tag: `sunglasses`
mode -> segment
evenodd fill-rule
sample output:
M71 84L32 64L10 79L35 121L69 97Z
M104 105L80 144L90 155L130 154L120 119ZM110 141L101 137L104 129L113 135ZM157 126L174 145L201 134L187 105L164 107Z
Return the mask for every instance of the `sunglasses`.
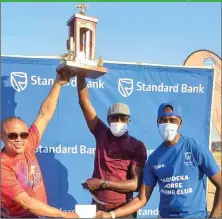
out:
M28 132L16 133L12 132L14 133L7 133L9 134L3 133L3 134L7 135L8 139L13 140L14 140L18 139L19 135L22 140L23 138L23 140L28 138L29 137L29 133Z

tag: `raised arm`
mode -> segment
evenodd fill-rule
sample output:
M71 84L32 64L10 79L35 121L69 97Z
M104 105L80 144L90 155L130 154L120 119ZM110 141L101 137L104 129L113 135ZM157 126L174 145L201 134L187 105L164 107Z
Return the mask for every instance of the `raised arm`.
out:
M47 97L42 104L38 115L34 123L36 126L39 132L39 138L41 139L42 136L45 130L55 111L57 104L60 92L61 86L69 82L70 78L68 75L64 74L62 75L57 73L57 75L53 85Z
M90 129L91 133L93 131L97 123L98 119L97 115L95 110L91 104L89 97L87 84L86 83L85 77L81 76L78 76L77 79L77 87L78 91L79 103L84 115L86 121L89 129Z

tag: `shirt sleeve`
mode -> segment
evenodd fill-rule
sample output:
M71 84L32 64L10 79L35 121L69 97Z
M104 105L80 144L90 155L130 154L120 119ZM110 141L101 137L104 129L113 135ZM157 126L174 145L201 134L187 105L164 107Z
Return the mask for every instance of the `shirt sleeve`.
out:
M210 177L214 175L220 171L220 169L215 160L212 154L208 148L202 146L197 144L194 150L194 157L197 163L201 170L205 173L207 177Z
M7 202L3 204L7 206L7 204L11 203L11 201L13 201L16 196L23 192L25 192L20 183L16 178L15 173L11 170L8 168L4 166L2 166L1 169L1 194L3 202Z
M148 159L148 160L145 166L143 178L143 184L153 187L156 186L157 180L157 178L154 173L153 170L152 158L151 155Z
M32 124L29 129L29 137L28 142L29 140L28 145L29 149L36 151L35 150L38 146L40 142L39 133L39 132L37 128L34 124Z
M144 168L147 158L147 152L146 147L141 141L138 146L140 147L137 147L131 162L132 165L135 165L141 168Z
M98 138L99 140L99 138L103 133L104 135L104 131L105 131L109 128L98 118L97 122L94 128L91 132L97 140Z

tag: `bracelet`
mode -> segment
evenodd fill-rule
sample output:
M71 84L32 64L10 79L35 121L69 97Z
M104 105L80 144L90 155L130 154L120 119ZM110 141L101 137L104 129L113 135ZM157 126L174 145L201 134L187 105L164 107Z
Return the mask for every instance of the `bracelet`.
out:
M108 212L110 213L112 218L115 218L115 212L113 211Z

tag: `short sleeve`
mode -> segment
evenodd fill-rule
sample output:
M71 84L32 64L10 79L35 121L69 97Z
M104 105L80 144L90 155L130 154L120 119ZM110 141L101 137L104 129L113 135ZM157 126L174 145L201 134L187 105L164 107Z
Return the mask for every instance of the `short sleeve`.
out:
M141 142L139 142L138 147L137 146L133 156L131 163L133 165L137 166L141 168L144 168L147 158L147 153L146 146Z
M157 180L157 178L154 173L153 170L152 158L151 155L148 159L148 160L145 166L143 178L143 184L153 187L156 186Z
M196 145L194 149L194 157L197 163L201 170L205 173L207 177L210 177L214 175L220 171L220 169L215 160L212 154L209 149L199 145Z
M32 124L29 129L29 133L28 146L30 149L35 150L38 146L40 142L39 133L38 129L37 128L34 124Z
M97 140L103 133L104 135L104 131L105 131L109 128L98 118L97 122L94 128L91 132L95 137Z
M16 196L23 192L25 192L18 180L17 180L14 172L8 168L4 166L2 166L1 169L1 195L3 202L6 201L10 202L13 201ZM4 203L4 205L7 205L7 203Z

